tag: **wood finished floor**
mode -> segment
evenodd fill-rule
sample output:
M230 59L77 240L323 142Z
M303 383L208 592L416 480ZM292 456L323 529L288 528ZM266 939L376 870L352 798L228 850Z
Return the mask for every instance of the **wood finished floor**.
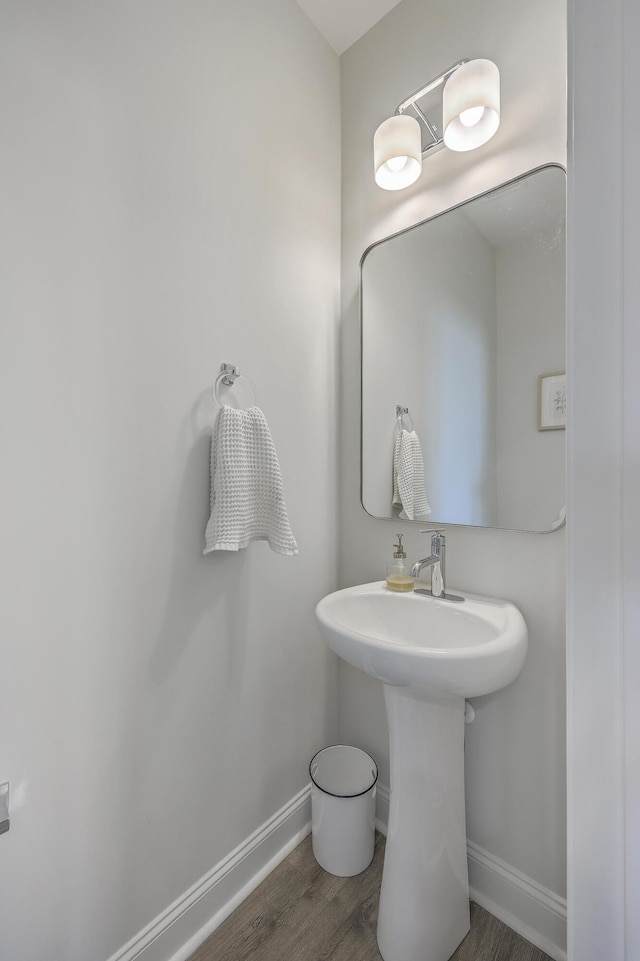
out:
M384 837L377 835L374 860L366 871L354 878L337 878L323 871L313 858L310 836L289 855L190 957L189 961L382 961L376 942L377 907L384 851ZM472 902L471 907L471 930L450 961L551 961L548 956Z

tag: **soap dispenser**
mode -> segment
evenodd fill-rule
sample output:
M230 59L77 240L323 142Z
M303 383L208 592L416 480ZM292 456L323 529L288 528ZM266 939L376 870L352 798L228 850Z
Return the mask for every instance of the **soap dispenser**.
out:
M398 543L394 545L393 561L387 565L387 571L386 584L389 589L402 592L414 590L414 580L410 573L410 569L406 562L406 553L403 548L402 541L403 535L398 533Z

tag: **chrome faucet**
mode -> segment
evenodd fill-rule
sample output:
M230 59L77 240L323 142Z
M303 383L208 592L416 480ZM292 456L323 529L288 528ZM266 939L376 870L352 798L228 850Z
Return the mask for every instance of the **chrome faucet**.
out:
M422 570L427 567L432 567L432 590L425 588L416 589L414 593L423 594L460 603L464 598L446 593L446 582L445 578L446 564L446 539L443 529L425 529L419 533L431 533L432 537L431 544L431 555L418 561L412 566L411 573L412 578L418 578Z

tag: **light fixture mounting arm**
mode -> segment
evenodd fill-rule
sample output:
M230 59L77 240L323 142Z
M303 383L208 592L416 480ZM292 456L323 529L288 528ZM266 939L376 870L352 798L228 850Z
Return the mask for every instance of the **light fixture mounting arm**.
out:
M416 110L415 103L440 85L446 82L453 73L466 63L469 63L469 57L458 61L424 85L419 88L396 107L395 115L402 114L407 108L413 106Z
M444 71L419 88L397 106L395 110L395 115L400 115L410 108L414 110L427 133L431 137L431 141L421 148L423 157L429 152L443 145L443 137L439 134L436 126L425 114L417 102L429 93L447 81L460 67L469 62L469 58L465 58L454 63Z

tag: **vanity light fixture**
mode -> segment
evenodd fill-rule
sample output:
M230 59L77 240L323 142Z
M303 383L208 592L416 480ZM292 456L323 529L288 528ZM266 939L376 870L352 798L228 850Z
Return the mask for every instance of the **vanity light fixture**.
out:
M498 68L493 62L485 59L459 61L417 90L396 107L394 116L384 121L374 134L374 170L376 183L385 190L403 189L416 181L421 173L423 156L443 145L454 151L469 151L486 143L497 131L500 121L500 88ZM442 85L442 131L425 114L417 102ZM421 144L423 127L429 139L426 145ZM410 108L415 112L417 119L404 112Z

